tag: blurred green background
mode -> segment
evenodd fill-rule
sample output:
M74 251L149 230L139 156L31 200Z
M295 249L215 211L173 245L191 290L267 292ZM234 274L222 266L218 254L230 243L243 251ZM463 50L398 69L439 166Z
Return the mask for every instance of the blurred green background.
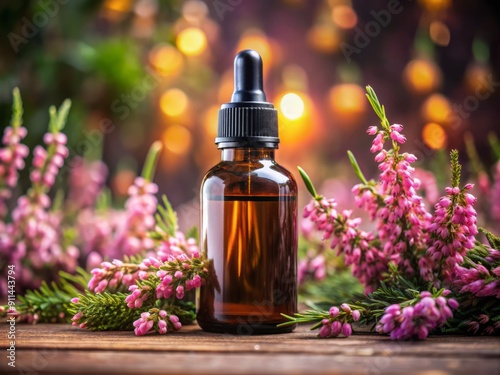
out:
M237 50L255 48L264 59L266 94L279 110L281 146L276 159L293 171L298 163L307 170L315 181L326 181L321 191L343 202L355 180L347 161L346 150L353 150L367 176L374 176L377 168L368 150L371 140L364 130L377 121L364 96L364 85L373 85L392 122L404 124L408 140L404 149L419 156L421 165L443 172L442 155L452 148L458 148L463 158L469 160L477 150L476 164L466 162L466 172L470 177L482 169L490 174L496 158L488 142L500 133L500 7L498 1L450 0L393 1L303 0L104 0L0 1L0 116L3 128L9 124L12 87L20 86L25 108L24 122L30 133L26 141L31 148L40 142L48 122L48 107L70 97L73 105L66 130L70 151L65 171L69 171L74 155L103 159L109 167L108 184L116 196L124 197L134 176L139 172L150 144L159 138L165 146L155 180L179 210L183 228L197 223L198 186L205 171L219 160L220 155L213 142L216 134L218 107L230 99L232 88L232 62ZM437 173L442 183L447 173ZM21 183L28 183L26 170ZM467 154L465 138L470 141Z

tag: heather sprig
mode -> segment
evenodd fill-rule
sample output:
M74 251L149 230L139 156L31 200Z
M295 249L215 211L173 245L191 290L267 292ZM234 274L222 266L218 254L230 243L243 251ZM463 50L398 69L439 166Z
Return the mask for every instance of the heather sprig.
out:
M474 185L466 184L463 188L459 187L460 182L461 166L458 161L458 153L455 149L450 152L452 176L452 186L446 188L447 195L439 199L435 206L435 212L428 230L430 235L427 241L428 246L426 256L422 257L419 262L421 275L427 280L436 282L442 280L449 284L455 277L455 267L463 262L465 254L474 247L475 240L478 230L476 225L477 215L473 206L476 201L475 197L468 192Z
M345 257L345 264L352 267L353 276L354 274L366 288L367 292L374 290L378 285L383 273L387 270L388 258L375 246L379 241L377 237L370 233L363 231L358 227L361 223L361 218L351 218L352 211L348 210L343 210L339 212L337 209L337 202L333 199L327 199L322 196L317 194L313 184L306 172L299 167L300 173L309 191L314 193L313 200L304 208L304 218L307 218L313 222L316 230L323 232L323 240L331 240L331 249L338 248L338 254L343 253Z
M132 256L131 257L125 256L125 262L116 259L111 262L102 262L100 268L95 268L91 270L92 277L88 284L88 289L95 293L100 293L106 290L109 292L125 292L129 286L133 285L139 276L140 269L140 258Z
M370 293L362 299L349 303L343 303L338 307L333 305L328 311L316 308L290 316L282 315L289 320L279 326L301 323L315 323L310 330L320 329L318 336L322 338L336 337L342 334L347 337L353 333L353 324L370 325L380 333L390 335L392 339L404 340L417 338L422 339L426 338L430 332L442 326L447 320L453 316L452 309L456 309L459 304L454 298L446 298L451 292L443 288L439 290L433 288L432 292L424 291L420 292L417 286L406 280L399 280L400 284L388 285L382 282L380 286L374 293Z
M44 135L45 148L38 146L33 151L33 165L30 172L31 188L17 200L17 204L11 214L12 222L0 226L0 253L5 256L5 260L0 267L4 267L8 264L13 264L23 269L23 273L17 277L18 286L22 288L39 286L42 280L49 280L55 278L47 269L47 265L72 272L76 269L79 251L71 242L67 241L68 237L62 224L62 214L51 207L52 203L48 193L54 184L57 173L64 163L64 158L69 154L66 145L66 136L61 132L65 125L71 101L65 100L58 111L53 105L49 111L50 117L49 132ZM15 113L13 124L20 124L20 117L22 112L20 98L15 93ZM3 281L0 281L0 295L4 290ZM22 127L16 125L11 129Z
M372 329L389 334L392 339L423 339L432 331L463 331L464 324L452 316L463 317L468 333L494 334L499 327L500 269L498 265L500 254L496 237L487 232L489 246L474 241L478 230L476 224L475 197L468 193L472 185L459 186L461 169L456 149L451 152L452 187L446 188L446 195L436 203L434 216L427 212L422 198L417 193L421 183L414 175L415 169L410 165L416 161L415 155L400 152L405 139L402 125L396 124L391 125L386 116L384 106L380 104L373 90L367 86L367 97L380 120L381 128L370 126L367 133L374 136L371 149L381 172L380 181L366 180L352 152L348 155L355 172L361 182L352 189L357 204L366 210L377 224L374 233L364 232L360 227L361 219L351 217L351 211L338 209L336 201L319 195L307 174L299 167L303 181L314 199L304 208L304 215L332 246L344 255L345 264L351 266L352 272L365 287L365 296L343 305L343 312L334 306L328 311L320 309L309 310L293 317L285 316L289 321L283 324L316 322L312 329L321 328L319 337L336 337L342 332L349 336L354 321L372 325ZM383 147L390 139L392 145L387 149ZM354 317L348 311L358 311Z
M27 135L27 129L22 126L23 109L21 96L18 88L14 88L13 93L12 117L10 126L6 127L2 139L2 143L4 147L0 149L0 218L4 218L7 213L6 201L13 195L10 189L16 185L18 177L18 172L24 168L25 164L24 160L29 153L28 147L20 142Z
M71 299L71 307L69 311L73 316L71 319L73 325L82 328L86 328L93 331L110 330L131 330L132 324L140 315L140 311L128 308L125 302L126 294L120 292L116 293L110 293L106 292L95 294L87 290L85 293Z

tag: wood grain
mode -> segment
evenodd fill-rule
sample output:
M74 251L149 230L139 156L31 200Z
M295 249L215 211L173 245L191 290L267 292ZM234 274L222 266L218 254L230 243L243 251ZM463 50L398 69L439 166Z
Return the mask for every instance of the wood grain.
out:
M402 374L442 375L447 374L500 374L500 337L437 336L418 342L394 342L383 336L364 333L345 338L320 340L305 327L299 327L294 333L279 335L255 336L240 336L205 333L197 326L186 327L180 332L164 335L151 335L136 337L130 332L91 332L66 325L29 325L17 324L16 329L16 369L8 368L5 354L0 357L0 373L48 374L110 374L155 373L214 374L253 374L258 373L295 374ZM0 345L3 354L8 346L5 324L0 324Z

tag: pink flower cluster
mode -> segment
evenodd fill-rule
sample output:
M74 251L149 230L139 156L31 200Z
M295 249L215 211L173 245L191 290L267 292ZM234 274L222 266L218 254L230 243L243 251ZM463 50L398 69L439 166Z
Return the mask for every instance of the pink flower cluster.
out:
M169 236L164 240L160 243L157 249L157 254L159 259L164 262L171 258L168 256L172 256L176 257L184 254L189 257L193 257L198 258L200 254L199 253L199 248L197 242L194 238L186 238L183 232L177 231L174 236Z
M135 284L130 286L128 291L133 292L127 296L125 300L126 303L129 308L141 308L144 303L150 296L150 287L146 285L139 287Z
M499 224L498 228L500 228L500 161L497 161L495 168L494 177L494 181L490 195L491 199L491 216L494 221Z
M301 259L298 264L298 283L301 284L306 280L310 278L314 280L323 280L326 276L326 262L325 258L323 254L315 255L310 251L305 259Z
M435 206L435 213L429 228L430 236L427 241L428 248L427 253L428 257L423 257L419 262L421 275L428 280L432 280L433 273L430 268L438 269L439 276L443 276L444 280L451 281L454 277L455 267L463 262L463 258L468 250L474 248L475 238L478 232L477 225L477 216L473 205L476 201L476 197L464 191L472 189L473 184L467 184L462 191L457 187L446 187L447 196L441 198Z
M81 157L75 157L72 162L74 166L71 170L69 178L69 183L68 204L70 204L72 209L79 210L88 207L92 207L96 204L97 199L103 188L107 177L107 167L102 161L98 160L90 162L85 160Z
M148 236L149 231L153 230L155 225L154 215L156 211L157 200L154 194L158 191L157 185L138 177L128 191L130 195L125 205L125 210L115 210L111 209L100 211L92 207L85 208L79 212L77 219L78 236L77 242L87 260L88 268L94 267L102 262L106 258L120 258L124 255L132 255L154 249L155 241Z
M155 196L158 190L157 185L148 181L141 177L137 177L134 183L129 189L129 198L125 204L126 216L124 222L117 229L115 238L111 245L115 253L119 252L122 254L131 255L136 254L142 251L149 250L154 247L154 240L148 237L148 232L154 229L155 223L154 213L156 212L157 200Z
M467 326L469 332L476 335L481 330L481 334L488 335L492 335L500 331L500 321L495 321L489 316L485 314L481 314L475 318L477 319L464 322Z
M133 323L135 329L134 331L137 336L144 335L156 331L160 334L164 334L171 330L175 331L181 329L182 325L179 319L176 315L169 314L164 310L153 309L149 312L143 312L140 318Z
M61 212L51 210L51 201L47 193L55 181L55 177L63 163L68 151L65 145L66 136L58 132L45 134L44 141L47 145L47 150L38 145L34 151L33 168L30 174L32 186L28 194L18 198L17 205L12 213L12 222L0 227L0 254L5 255L6 264L13 264L24 270L17 279L18 287L31 288L37 287L41 280L49 280L53 278L52 272L47 273L47 264L72 273L76 269L80 253L76 246L64 244L64 231ZM0 295L3 288L0 288Z
M199 262L199 254L196 250L190 259L185 253L175 256L170 254L163 258L148 257L140 264L144 268L155 270L159 281L156 288L156 298L170 298L175 295L176 299L184 299L185 292L199 287L203 284L204 280L199 274L206 274L207 270L203 268L200 270L197 266ZM145 278L149 278L149 274L145 274Z
M460 289L460 293L469 292L478 297L494 296L500 300L500 266L498 265L500 262L500 251L492 249L490 249L490 263L496 263L496 267L490 271L485 267L483 265L474 263L470 260L471 267L467 268L462 266L456 265L454 273L455 277L453 281L454 286Z
M23 169L25 165L24 159L29 155L29 148L20 142L27 135L27 128L20 126L10 126L5 128L4 133L2 138L2 142L5 147L0 149L0 218L3 218L7 212L5 201L11 197L11 191L8 189L14 187L17 183L18 171Z
M89 207L80 210L76 219L76 228L77 234L76 243L79 247L86 261L86 268L91 269L97 267L102 263L104 258L121 257L120 251L111 247L112 241L117 228L124 222L125 215L124 211L115 210L111 208L100 211Z
M135 264L125 263L116 259L111 262L102 262L100 268L95 268L91 270L92 277L89 281L88 286L89 290L95 293L102 293L105 289L115 290L122 286L126 288L133 286L139 276L140 270L140 266Z
M366 292L372 291L378 284L383 272L387 271L387 258L383 252L373 245L374 236L370 233L360 230L359 226L362 220L358 218L351 218L352 211L348 210L344 210L339 213L336 209L336 203L334 199L324 199L318 200L315 199L308 204L304 211L304 217L310 219L314 224L316 229L324 232L323 239L331 239L331 249L338 247L338 252L344 252L346 265L352 266L352 272L366 288Z
M361 315L359 310L352 310L348 304L345 303L340 306L340 310L338 307L334 306L330 308L329 313L330 317L322 320L322 326L319 332L318 336L322 338L337 337L342 333L345 337L349 337L352 333L352 327L349 322L355 321L359 320Z
M44 190L49 190L54 185L56 177L60 168L64 165L64 161L69 153L67 146L66 148L67 139L66 135L62 133L51 133L49 132L44 135L43 139L48 148L46 149L39 145L34 148L33 155L33 168L30 174L31 181L36 185L43 186Z
M446 290L439 297L433 297L431 293L426 291L421 292L419 301L412 305L404 307L398 304L393 304L386 309L376 328L379 333L384 333L389 334L392 340L425 339L432 330L442 325L445 321L453 316L452 309L458 308L458 302L451 298L448 299L443 297L451 292Z
M375 188L361 184L354 187L353 192L358 196L357 201L358 206L365 207L371 217L378 219L377 231L382 244L384 253L403 270L410 274L414 273L409 246L423 247L427 239L426 230L432 216L426 211L423 199L416 193L420 186L420 180L413 178L414 168L410 165L417 160L415 156L407 153L399 154L399 144L404 143L406 139L401 133L403 127L399 124L394 124L388 129L379 130L376 126L371 126L367 132L371 135L376 135L371 148L371 152L376 153L375 161L379 163L380 177L380 184ZM384 149L384 141L392 139L392 149L388 151Z

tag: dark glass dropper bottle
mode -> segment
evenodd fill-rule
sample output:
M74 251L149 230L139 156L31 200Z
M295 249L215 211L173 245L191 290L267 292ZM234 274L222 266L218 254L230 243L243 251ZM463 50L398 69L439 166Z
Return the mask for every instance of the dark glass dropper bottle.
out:
M201 289L197 322L205 331L241 334L258 334L290 332L296 327L292 326L278 328L276 325L285 321L281 314L293 315L297 308L297 283L296 279L297 257L297 186L292 174L274 161L274 152L279 143L277 117L277 112L273 105L267 102L263 89L262 60L257 52L245 49L236 56L234 65L235 87L231 102L222 105L219 115L218 137L215 142L222 151L222 160L206 174L201 187L201 235L202 249L209 260L211 277Z

